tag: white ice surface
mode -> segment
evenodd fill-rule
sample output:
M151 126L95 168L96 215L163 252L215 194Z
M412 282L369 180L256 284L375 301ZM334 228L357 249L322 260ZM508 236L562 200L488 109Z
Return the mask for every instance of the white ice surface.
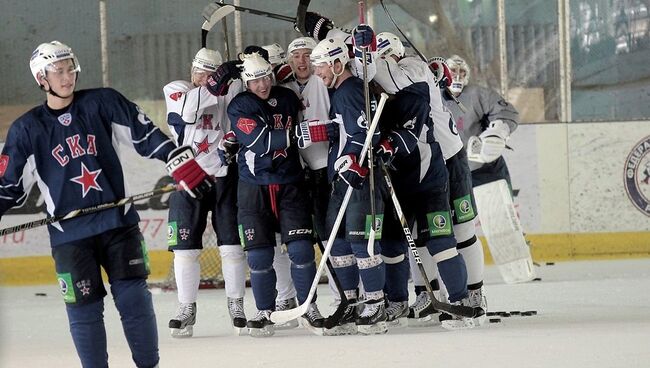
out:
M495 267L486 267L486 288L490 311L537 310L537 316L502 318L502 322L471 330L449 332L438 327L422 329L408 328L391 329L387 335L367 336L318 337L300 329L278 331L272 338L256 339L247 336L237 337L232 335L227 316L224 290L200 291L194 337L189 339L172 339L166 326L176 307L175 293L156 293L154 299L159 328L161 367L213 367L224 368L283 367L374 367L506 368L561 367L650 367L650 259L642 260L565 262L536 268L543 281L514 285L503 285ZM55 285L35 287L0 287L0 367L80 367L70 336L63 303ZM111 367L133 367L130 355L112 299L107 297L105 315L109 345L109 360ZM321 310L326 314L332 311L329 305L332 299L328 288L324 285L319 288ZM251 316L254 308L249 288L246 309Z

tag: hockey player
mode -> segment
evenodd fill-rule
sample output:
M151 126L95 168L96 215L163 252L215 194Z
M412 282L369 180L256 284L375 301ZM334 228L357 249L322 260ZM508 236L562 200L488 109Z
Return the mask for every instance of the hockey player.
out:
M196 160L203 169L214 178L214 187L199 201L184 192L171 193L169 201L168 238L169 250L174 252L174 269L179 305L177 313L169 322L172 337L192 337L196 316L196 304L201 272L199 258L202 247L202 236L206 227L206 218L211 211L211 224L217 236L229 312L236 335L245 330L246 322L243 302L246 278L246 266L244 253L240 246L236 220L237 164L228 165L219 153L218 146L230 126L226 112L227 103L242 90L237 67L231 62L222 65L222 58L218 51L202 48L195 54L190 72L191 81L177 80L164 86L163 91L167 107L167 121L174 139L178 144L192 147L196 153ZM223 90L218 90L233 77L238 78L229 88L225 96Z
M385 267L380 255L381 249L378 241L371 245L375 249L372 256L368 253L367 235L371 226L377 227L370 223L370 192L368 184L364 184L368 171L358 159L367 134L368 120L364 112L365 106L362 80L353 76L348 65L349 57L346 44L341 38L326 38L313 49L310 56L316 75L321 78L326 86L334 89L331 98L330 118L339 125L340 137L330 144L328 163L328 178L332 183L332 190L327 213L327 234L330 232L348 187L354 188L345 212L345 218L336 236L331 252L331 260L348 300L354 303L358 297L356 290L360 276L364 286L366 303L362 311L357 318L354 306L349 306L339 325L326 333L331 334L352 334L357 332L365 334L387 333L386 317L383 288L385 279ZM374 198L377 215L380 219L383 212L383 203L379 189ZM378 143L379 131L373 137L373 143ZM312 134L311 127L308 134Z
M11 125L2 154L3 164L0 173L0 215L24 201L29 188L36 181L45 198L49 216L60 216L76 209L99 205L129 196L119 153L120 147L133 147L140 155L165 161L172 176L185 190L200 198L211 186L210 180L194 159L190 147L177 147L148 118L140 108L113 89L103 88L75 91L80 65L71 48L55 40L38 46L31 55L30 69L39 87L46 92L46 102L21 116ZM103 316L105 291L100 268L106 272L111 291L136 367L157 367L159 359L157 330L151 295L146 284L149 267L146 247L138 226L139 219L134 206L128 205L54 223L48 226L56 271L68 318L71 335L83 367L108 367L107 340Z
M381 32L377 37L379 58L376 62L377 73L374 78L388 93L395 93L411 85L415 82L425 82L429 88L429 112L436 128L433 132L435 139L439 144L447 167L449 182L449 199L452 212L453 233L457 243L456 248L463 258L466 266L469 295L468 303L472 306L481 306L478 300L482 300L483 268L484 259L480 242L475 235L474 217L476 213L471 190L470 176L466 156L452 117L443 104L437 81L425 62L413 57L405 57L403 45L397 36L388 32ZM411 267L411 271L416 287L416 301L409 311L409 325L427 325L432 324L435 312L417 266L412 256L409 260ZM436 264L442 258L429 256L430 252L422 251L420 255L425 268L432 273L427 275L430 280L435 280ZM485 318L483 314L476 322L459 318L445 321L442 326L451 329L469 327L481 322ZM459 291L452 291L456 296L451 302L462 300L457 298ZM432 281L434 290L439 288L436 281ZM452 258L457 255L447 254ZM394 313L400 310L389 310ZM442 296L443 302L446 297Z
M251 284L258 312L248 323L249 330L252 336L269 336L274 333L270 315L274 308L276 275L273 265L275 232L280 232L282 242L286 244L291 263L291 275L297 291L298 302L303 303L307 298L316 271L308 200L303 173L296 145L291 143L290 134L293 124L298 119L301 108L300 100L291 90L274 85L271 65L257 53L244 55L242 67L241 78L247 90L236 96L228 107L228 114L234 131L242 147L238 154L239 176L238 201L238 219L240 236L251 271ZM304 326L316 333L322 333L323 320L314 299L302 319Z

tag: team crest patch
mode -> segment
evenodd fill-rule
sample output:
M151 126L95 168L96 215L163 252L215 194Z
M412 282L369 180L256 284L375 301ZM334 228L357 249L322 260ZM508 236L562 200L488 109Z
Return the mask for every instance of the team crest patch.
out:
M475 215L471 200L469 193L468 195L464 196L453 201L454 207L454 213L458 223L463 223L472 219L475 218Z
M374 228L375 232L375 239L380 240L382 236L383 220L383 214L376 214L375 219L375 224ZM370 235L372 220L372 215L366 215L365 232L364 239L369 239Z
M183 94L183 92L176 92L169 95L169 96L172 100L177 101L180 99Z
M167 242L169 247L174 246L178 244L178 233L177 228L178 230L177 223L175 222L170 222L168 223L167 234Z
M273 107L276 107L277 105L277 100L274 98L272 98L268 100L268 104Z
M7 155L0 155L0 177L3 177L9 164L9 156Z
M625 162L624 183L626 192L629 198L635 207L646 215L650 217L650 136L647 136L635 145L630 153L627 157Z
M452 234L452 227L449 212L444 211L427 213L427 217L429 228L429 232L430 236L443 236Z
M63 297L65 303L76 303L76 298L74 290L72 287L73 284L71 274L69 273L60 273L62 274L57 273L57 280L59 284L60 290Z
M85 296L90 295L91 289L91 281L89 280L81 280L75 283L75 284L83 296Z
M63 125L65 126L69 126L71 124L72 118L71 114L69 113L64 113L58 117L58 121Z
M257 125L255 121L255 120L247 118L239 118L236 125L238 129L248 135L249 134L255 129Z

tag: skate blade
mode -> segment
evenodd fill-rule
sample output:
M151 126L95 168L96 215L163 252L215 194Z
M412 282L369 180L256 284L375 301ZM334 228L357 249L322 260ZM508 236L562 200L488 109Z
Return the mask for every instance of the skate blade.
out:
M244 327L233 327L233 331L235 336L243 336L248 335L248 328Z
M299 326L299 323L297 319L294 319L282 324L275 324L274 327L275 330L286 330L296 328Z
M408 323L407 318L408 317L402 317L389 321L387 321L388 326L391 328L397 328L406 327Z
M359 333L363 335L384 334L388 332L388 325L387 323L382 321L372 325L358 325L357 328Z
M274 335L274 327L272 326L267 326L263 328L248 328L249 334L250 336L255 337L270 337Z
M186 326L185 328L179 329L174 328L170 328L172 338L188 338L193 336L193 327L191 326Z
M302 327L316 335L321 336L323 336L323 331L325 329L321 327L321 328L313 326L304 318L301 317L301 319L300 323Z
M440 322L437 317L437 314L432 314L427 316L419 318L407 318L407 325L410 327L414 327L418 328L423 327L430 327L440 325Z
M356 335L358 332L357 326L353 323L349 323L344 325L336 326L330 329L324 329L323 331L323 335L326 336L335 336L352 335Z
M475 322L473 318L464 318L460 319L455 319L445 320L441 322L441 326L445 329L450 330L459 330L470 329L476 327Z

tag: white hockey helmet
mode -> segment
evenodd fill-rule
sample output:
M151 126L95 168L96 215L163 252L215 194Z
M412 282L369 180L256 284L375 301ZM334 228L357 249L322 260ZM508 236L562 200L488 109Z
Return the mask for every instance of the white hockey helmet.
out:
M269 61L272 65L283 64L286 60L286 54L284 49L277 43L267 45L261 47L267 51L269 56Z
M314 64L328 63L331 67L337 59L344 65L348 63L350 59L347 46L342 38L326 38L318 43L311 52L310 59L313 65Z
M266 76L272 75L272 69L271 64L264 59L259 53L255 52L251 54L243 54L241 57L243 62L242 66L241 79L246 86L248 81L260 78Z
M80 66L78 61L71 48L68 46L58 41L53 41L40 44L33 52L30 59L30 66L31 72L37 83L40 87L41 83L38 79L39 74L45 75L45 68L49 65L62 60L72 59L75 68L75 72L80 72Z
M295 39L288 45L288 49L287 51L290 55L293 51L297 50L302 49L308 49L313 50L317 45L317 44L316 40L310 37L300 37Z
M376 35L377 45L377 52L380 57L385 58L394 55L399 58L403 57L405 53L405 49L401 41L395 34L388 32L382 32Z
M470 69L468 64L464 59L457 55L454 55L445 61L449 67L452 74L452 82L449 88L452 93L456 94L460 94L463 90L464 86L468 84L470 75Z
M214 50L205 48L201 48L196 54L192 62L192 67L197 68L211 72L215 72L219 66L223 61L222 57L219 51Z

